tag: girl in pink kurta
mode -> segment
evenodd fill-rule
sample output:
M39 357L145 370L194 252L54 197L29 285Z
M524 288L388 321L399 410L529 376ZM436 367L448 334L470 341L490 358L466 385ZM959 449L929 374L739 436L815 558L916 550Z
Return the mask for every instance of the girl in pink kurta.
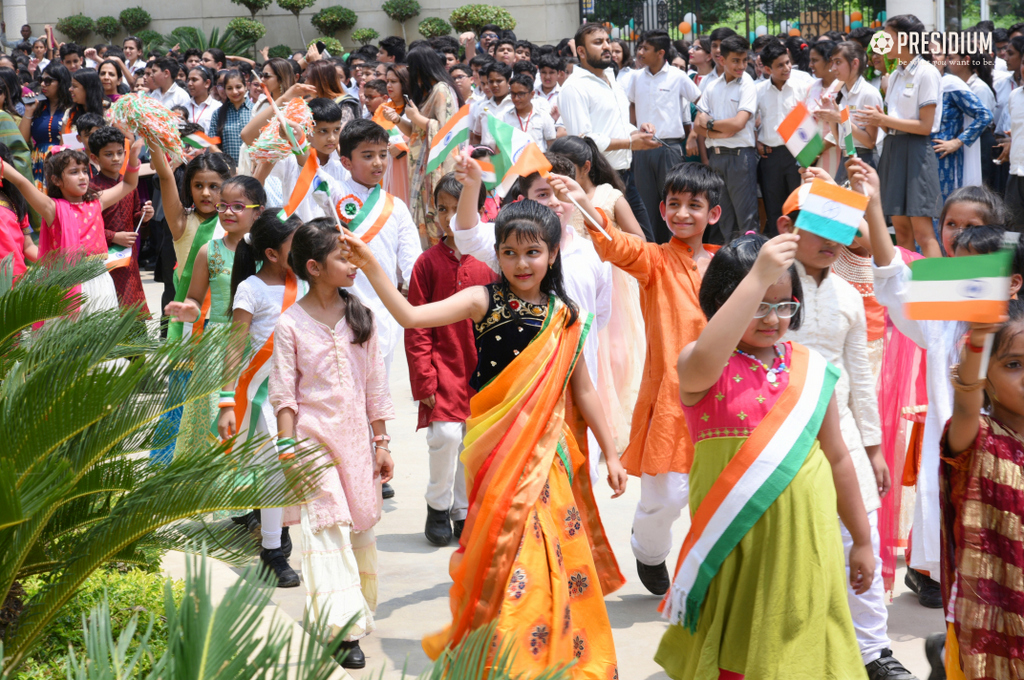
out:
M334 221L323 217L303 224L294 234L289 258L293 271L311 285L308 294L284 311L274 333L273 363L268 395L277 417L279 456L286 457L296 440L323 446L322 454L334 463L315 480L319 491L310 502L286 511L284 524L301 524L304 546L301 569L308 589L307 606L317 618L327 616L334 633L354 616L359 617L338 650L348 653L341 666L360 669L366 664L357 641L374 629L373 615L377 600L377 558L373 528L381 516L381 484L391 479L393 466L384 422L395 416L371 311L343 288L352 287L357 270L342 255Z

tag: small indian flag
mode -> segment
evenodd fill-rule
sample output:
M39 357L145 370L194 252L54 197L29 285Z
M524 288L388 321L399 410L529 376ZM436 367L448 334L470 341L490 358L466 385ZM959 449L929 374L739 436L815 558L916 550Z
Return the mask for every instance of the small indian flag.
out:
M483 159L476 159L481 169L482 181L488 188L492 188L498 184L498 182L494 166L490 161Z
M469 141L469 104L465 104L439 131L432 140L428 158L427 171L432 172L456 149L458 145Z
M785 144L797 161L803 167L810 167L821 153L823 149L823 141L819 127L813 116L803 103L798 103L793 109L783 120L777 129Z
M794 226L830 240L849 246L859 231L859 225L868 204L868 198L862 194L840 187L824 180L815 179L810 183L803 184L798 190L801 194L799 205L801 209Z
M552 166L530 135L500 120L488 112L487 117L487 126L497 149L497 154L492 157L496 179L501 181L495 192L498 197L504 197L518 178L529 175L535 172L545 175L551 171Z
M105 260L105 265L108 271L118 268L128 266L131 258L133 249L127 246L112 245L108 250L108 254Z
M195 149L203 149L220 144L220 137L211 137L205 134L201 131L197 131L181 138L183 143Z
M912 274L905 311L909 318L919 320L953 320L980 323L998 323L1006 320L1010 290L1013 251L1006 249L986 255L921 259L910 263Z
M395 126L388 129L389 139L389 145L405 152L409 152L409 148L400 130Z
M840 122L838 126L838 130L844 150L845 156L856 156L852 127L852 123L850 119L849 108L843 107L840 114Z

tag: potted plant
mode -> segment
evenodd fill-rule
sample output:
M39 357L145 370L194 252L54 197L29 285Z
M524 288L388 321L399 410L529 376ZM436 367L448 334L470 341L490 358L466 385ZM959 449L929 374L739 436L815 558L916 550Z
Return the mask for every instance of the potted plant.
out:
M132 35L149 25L152 19L151 15L141 7L136 7L132 8L127 8L121 11L119 15L119 19L121 24L130 35Z
M77 14L61 18L56 24L56 29L69 38L71 42L79 43L83 43L85 39L94 29L94 23L92 19L81 14Z
M296 18L301 40L305 45L305 41L300 19L300 15L301 11L310 8L315 4L316 0L277 0L277 3L281 8L291 12Z
M429 17L420 22L418 26L418 31L424 38L428 39L441 36L448 35L452 32L452 26L446 21L438 17Z
M417 0L387 0L381 5L381 9L392 19L401 24L403 35L403 39L406 39L405 28L404 22L420 14L421 8Z

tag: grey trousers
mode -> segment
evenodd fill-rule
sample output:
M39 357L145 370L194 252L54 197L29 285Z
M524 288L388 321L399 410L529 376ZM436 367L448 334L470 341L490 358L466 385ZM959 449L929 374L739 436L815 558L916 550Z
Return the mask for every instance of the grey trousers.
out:
M708 164L726 183L720 202L722 213L717 225L709 225L705 235L705 242L716 244L725 244L748 231L758 231L757 182L757 171L758 155L753 147L740 147L738 155L730 153L715 154L712 148L708 148Z
M769 147L770 151L767 156L759 159L758 166L759 183L767 217L764 234L770 237L778 235L777 222L782 213L783 205L788 197L801 183L798 165L791 153L784 145Z
M683 161L683 143L669 143L668 145L653 149L634 152L633 167L636 185L651 223L655 242L666 243L673 236L661 216L660 207L665 180L671 168Z

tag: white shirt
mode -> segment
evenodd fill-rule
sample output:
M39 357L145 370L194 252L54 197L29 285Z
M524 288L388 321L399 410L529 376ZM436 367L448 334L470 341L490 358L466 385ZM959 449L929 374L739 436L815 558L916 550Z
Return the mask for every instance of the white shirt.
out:
M994 63L993 71L1007 72L1007 65L1006 61L1002 58L997 56Z
M555 85L550 93L544 93L541 85L538 85L535 89L535 99L542 98L548 102L553 107L557 107L559 102L559 96L561 92L562 86L556 82Z
M816 79L816 77L810 73L799 68L793 67L791 71L790 80L802 85L808 88Z
M268 191L268 205L274 205L274 199L280 199L279 205L287 204L298 182L302 169L297 160L292 154L275 164L264 186ZM350 176L337 159L336 154L332 154L327 163L317 171L327 180L332 204L336 204L348 193L342 185L350 180ZM330 215L325 214L324 210L313 198L314 188L311 184L306 194L294 213L305 222L313 219ZM280 196L269 194L269 190L276 183L280 188Z
M751 147L755 146L755 118L757 110L757 91L752 78L745 72L739 77L727 83L724 76L716 79L708 86L697 105L699 110L706 113L715 120L732 118L742 111L750 112L750 116L745 126L735 134L726 138L706 139L706 146L728 148Z
M626 91L627 98L634 104L637 124L651 123L660 139L681 139L685 137L684 123L689 122L690 103L698 100L702 93L689 77L679 69L666 62L656 74L652 73L648 67L635 72L629 81Z
M191 99L187 92L173 82L165 94L159 88L155 88L148 95L163 104L166 108L171 109L176 106L182 106L186 107Z
M701 93L704 93L711 83L719 79L723 75L719 71L717 65L711 72L701 78L698 87Z
M807 87L799 82L795 84L791 76L783 84L781 89L776 87L771 78L761 81L755 85L757 100L757 109L760 120L760 127L757 133L757 140L768 147L776 147L786 143L776 130L782 121L795 106L806 97Z
M583 353L585 362L592 381L596 386L599 367L598 356L598 332L606 326L610 317L612 294L612 266L601 261L590 242L576 234L572 225L564 225L560 253L566 293L578 305L581 318L588 312L595 314L593 326L585 342ZM455 245L461 253L472 255L500 274L495 247L494 224L479 222L471 229L454 229Z
M884 107L884 102L881 93L877 88L860 76L856 81L852 89L848 89L845 83L840 90L841 98L840 106L847 106L851 113L873 106ZM855 120L851 117L851 125L856 125ZM858 144L855 139L855 147Z
M495 103L493 97L488 97L479 102L471 105L469 113L469 124L471 132L483 137L486 127L486 114L490 113L500 120L503 119L507 111L514 108L510 95L507 94L500 103Z
M1007 116L1007 107L1011 94L1014 89L1014 81L1012 76L1009 72L1003 71L1004 72L993 71L993 87L995 98L995 107L992 111L997 133L1001 134L1010 129L1010 122Z
M503 121L530 135L538 145L543 153L547 151L548 140L554 141L556 134L554 122L550 115L543 111L538 111L535 105L532 111L526 118L521 118L514 107L506 111Z
M636 129L629 121L629 100L615 79L611 68L604 70L604 79L582 67L576 68L563 84L560 96L560 110L563 122L569 135L590 137L615 170L628 170L633 160L630 149L606 150L612 139L628 139Z
M221 106L221 102L208 95L205 101L198 103L193 98L184 106L188 110L189 118L189 122L202 126L205 133L212 136L210 130L213 121L214 115Z
M874 472L864 447L881 444L881 427L874 379L868 355L865 312L861 295L853 286L827 269L820 286L807 272L798 260L796 264L803 291L801 329L787 331L786 338L815 350L841 371L834 394L839 411L841 432L853 461L866 511L870 513L881 506Z
M918 55L906 66L898 66L896 70L890 74L888 88L885 99L888 114L900 120L920 120L919 109L924 106L936 104L931 133L938 132L941 122L942 107L941 102L942 94L941 75L935 66Z
M982 137L980 136L965 149L963 178L961 186L979 186L983 183L981 165L981 149ZM995 120L995 96L993 90L982 80L976 74L972 74L966 82L967 86L979 99L987 110L993 114L993 123ZM974 121L973 117L964 115L964 124L965 128Z
M1009 156L1010 168L1009 173L1016 176L1024 176L1024 88L1017 88L1010 96L1007 108L1007 117L1009 125L1011 143Z

